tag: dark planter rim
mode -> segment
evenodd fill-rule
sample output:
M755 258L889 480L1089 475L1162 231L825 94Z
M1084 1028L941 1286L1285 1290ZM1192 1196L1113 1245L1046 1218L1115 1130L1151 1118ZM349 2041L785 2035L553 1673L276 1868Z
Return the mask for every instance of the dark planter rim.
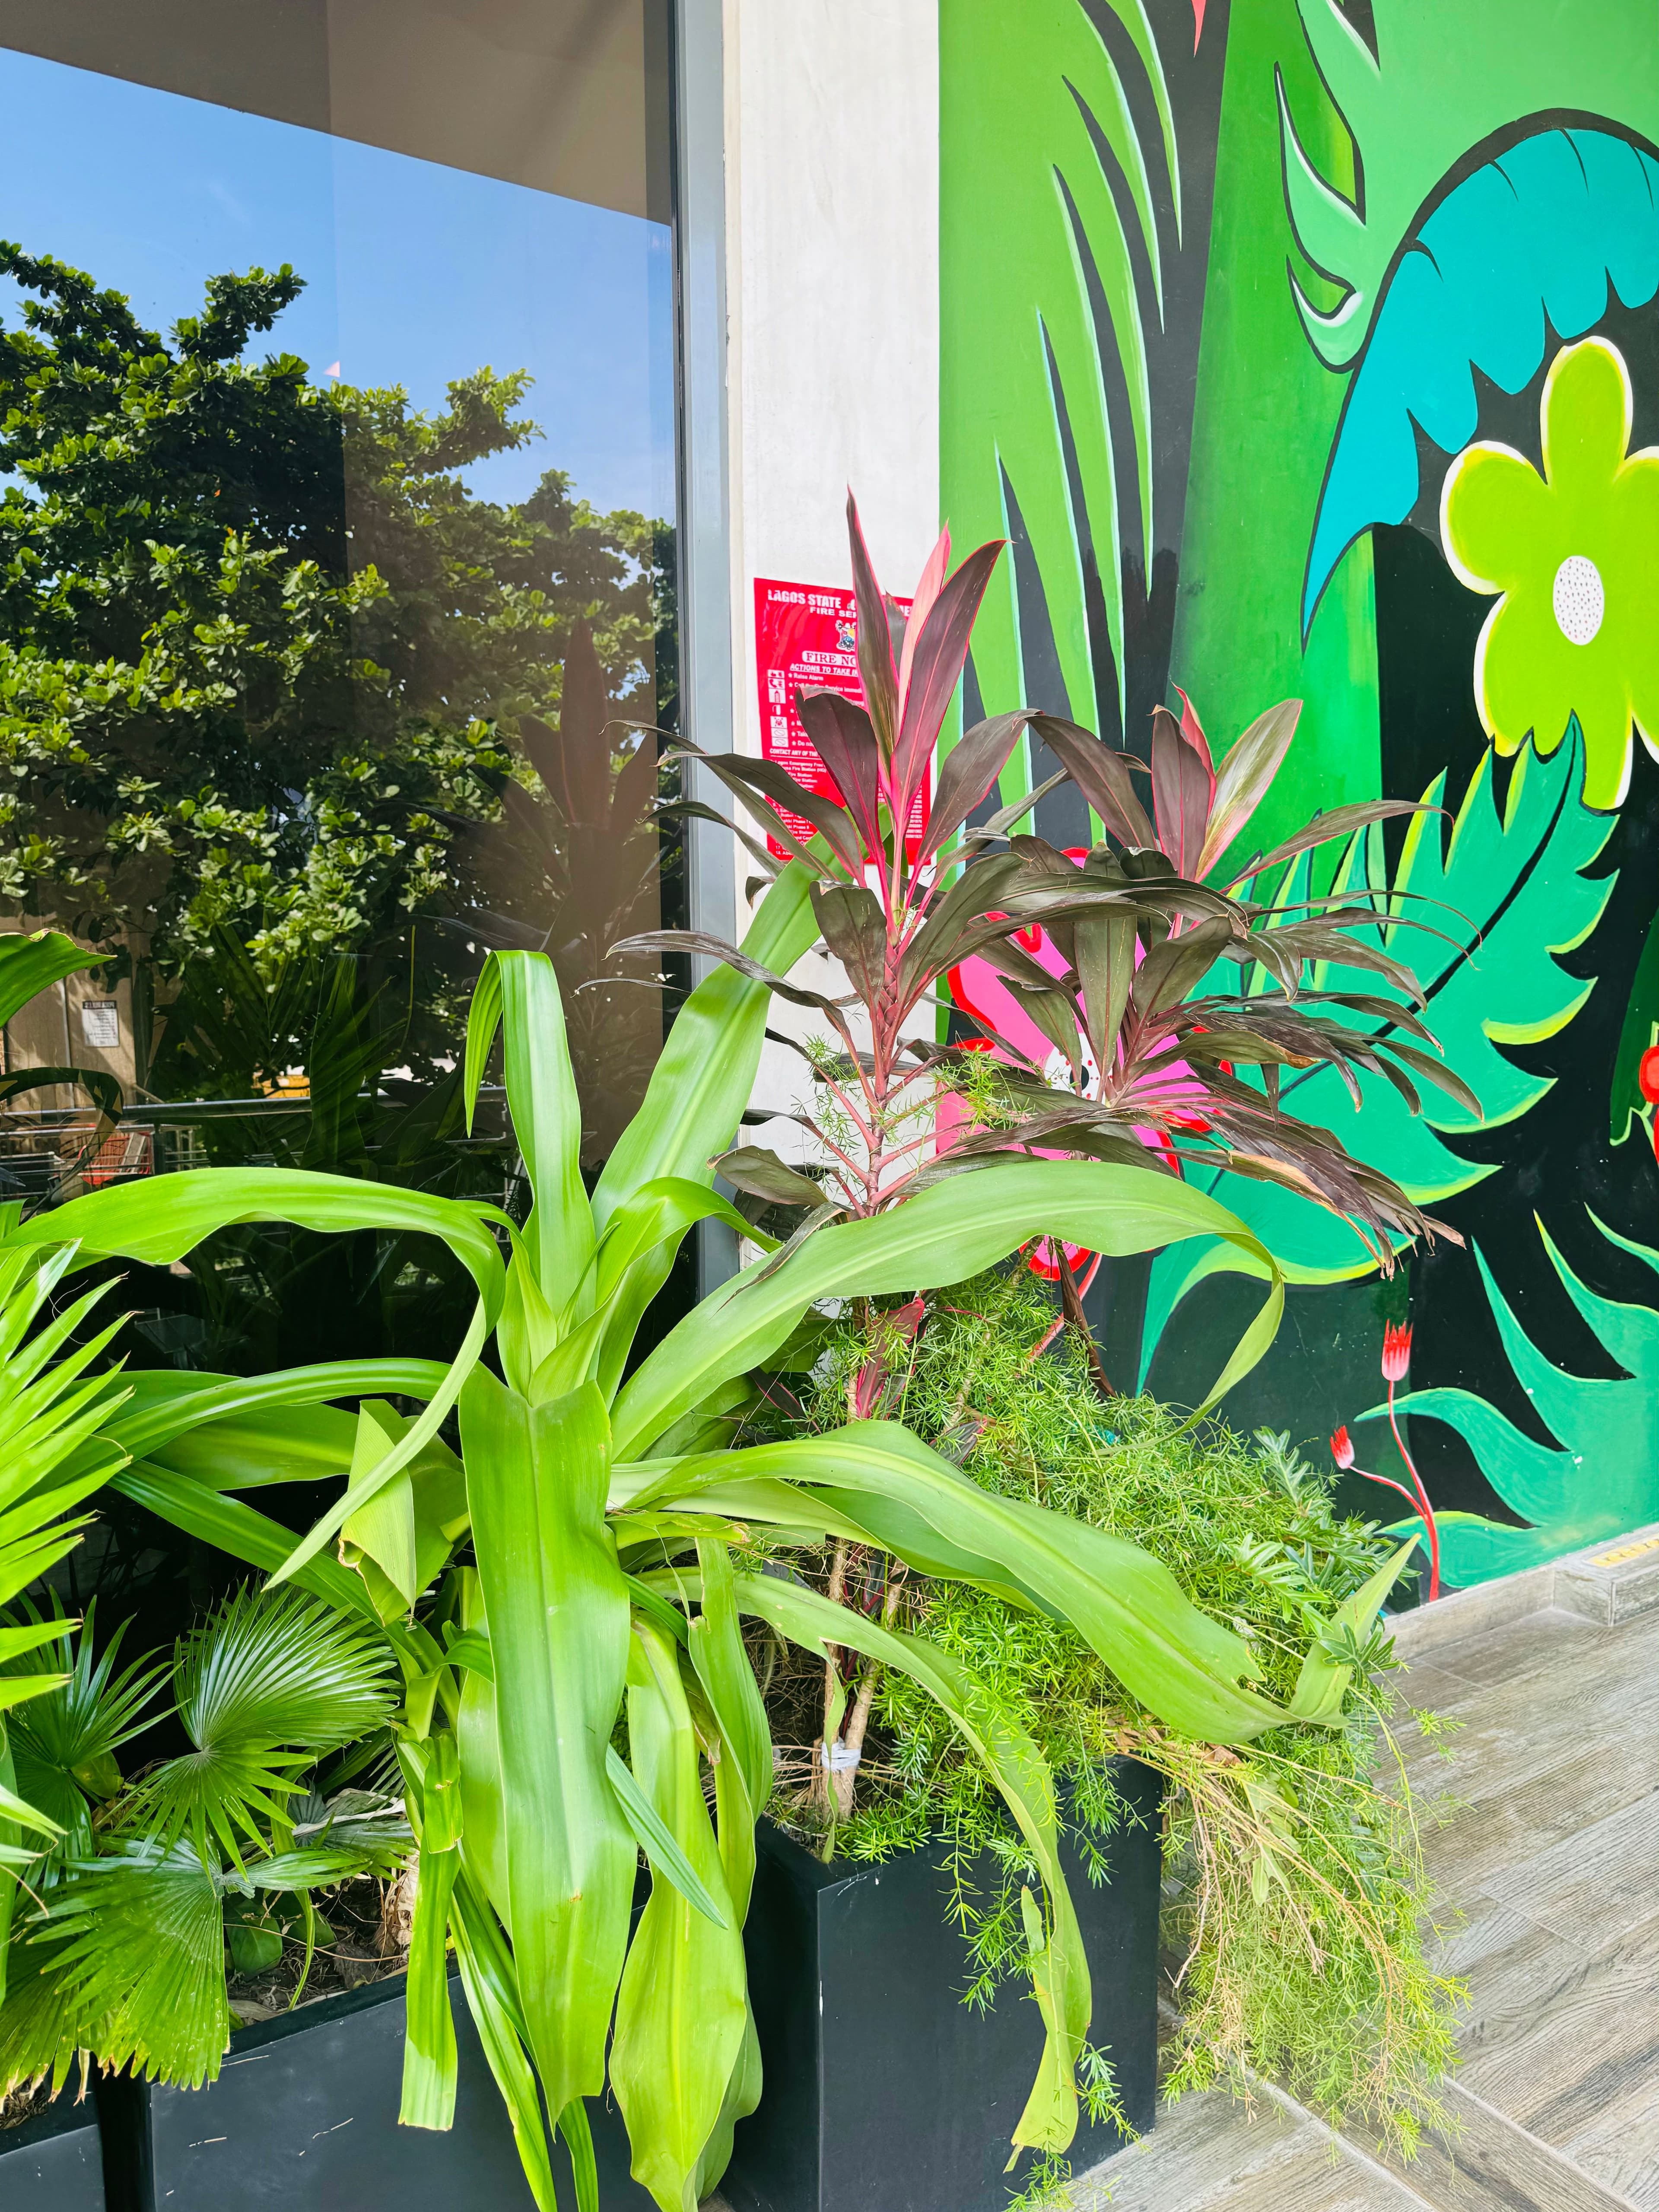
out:
M0 2131L0 2160L14 2152L29 2148L83 2128L97 2128L98 2121L93 2082L95 2075L88 2082L84 2096L79 2094L73 2076L56 2094L49 2106L20 2125Z

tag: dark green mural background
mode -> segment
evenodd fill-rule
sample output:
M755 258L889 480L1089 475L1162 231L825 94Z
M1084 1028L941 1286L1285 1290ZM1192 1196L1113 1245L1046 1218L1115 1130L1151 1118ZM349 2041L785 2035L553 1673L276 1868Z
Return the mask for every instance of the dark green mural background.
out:
M1425 983L1431 1025L1486 1110L1481 1123L1443 1101L1415 1119L1382 1086L1357 1119L1329 1077L1310 1073L1292 1110L1329 1125L1462 1233L1379 1279L1346 1225L1286 1192L1220 1176L1214 1186L1288 1264L1297 1284L1276 1351L1226 1410L1317 1440L1346 1419L1381 1472L1389 1468L1376 1356L1384 1318L1413 1322L1409 1431L1442 1520L1448 1580L1468 1584L1659 1517L1659 1167L1638 1066L1659 1026L1659 9L1648 0L940 0L942 502L960 543L1006 535L1013 550L977 636L969 709L1036 701L1144 750L1151 707L1188 691L1219 745L1279 697L1305 701L1295 748L1255 833L1268 839L1320 807L1386 793L1444 809L1356 840L1337 867L1392 911L1433 915L1444 939L1398 945ZM1112 1367L1176 1400L1193 1395L1233 1311L1256 1295L1216 1255L1182 1251L1103 1279L1097 1316ZM1012 764L1007 795L1043 773L1042 759ZM1038 815L1046 834L1074 842L1081 823Z

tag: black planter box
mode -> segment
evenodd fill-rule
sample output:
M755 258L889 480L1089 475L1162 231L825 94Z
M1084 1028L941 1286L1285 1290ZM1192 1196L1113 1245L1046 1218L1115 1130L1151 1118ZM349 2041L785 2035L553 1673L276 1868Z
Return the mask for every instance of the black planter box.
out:
M399 2212L535 2212L505 2110L455 1977L449 1983L458 2041L458 2091L453 2129L441 2133L398 2124L405 2015L404 1982L400 1975L236 2031L218 2080L194 2092L124 2079L104 2086L103 2100L109 2212L360 2212L394 2204ZM589 2100L604 2212L655 2212L650 2197L629 2179L626 2134L615 2108ZM563 2201L574 2202L562 2145L555 2149L555 2172ZM79 2212L81 2199L40 2197L39 2212ZM0 2206L15 2212L6 2182L0 2182Z
M43 2111L20 2127L0 2132L0 2205L7 2212L104 2212L105 2198L97 2110L90 2095L77 2103L75 2085L70 2085Z
M1020 2169L1005 2175L1010 2137L1036 2075L1043 2039L1040 2015L1021 1982L1006 1983L989 2012L972 2011L959 2001L967 1976L964 1939L947 1918L939 1853L916 1851L872 1866L823 1865L776 1830L763 1826L745 1944L766 2083L759 2109L737 2128L733 2156L720 2190L737 2212L1000 2212L1020 2183ZM1109 1847L1109 1883L1093 1887L1069 1843L1061 1850L1082 1931L1094 1990L1090 2040L1109 2056L1124 2114L1139 2132L1152 2125L1156 2100L1160 1778L1126 1760L1115 1777L1131 1812ZM1082 2121L1069 2156L1079 2174L1121 2146L1117 2130Z

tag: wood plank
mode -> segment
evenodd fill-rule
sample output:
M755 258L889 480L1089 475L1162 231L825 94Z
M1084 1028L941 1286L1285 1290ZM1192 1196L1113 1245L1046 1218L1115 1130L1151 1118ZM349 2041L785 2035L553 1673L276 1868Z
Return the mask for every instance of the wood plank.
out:
M1206 2114L1201 2135L1181 2142L1160 2130L1072 2186L1073 2212L1423 2212L1423 2197L1341 2151L1326 2130L1310 2121L1298 2124L1265 2099L1252 2120L1239 2105L1212 2091L1228 2109L1223 2123Z
M1528 1856L1487 1875L1480 1883L1484 1894L1514 1907L1569 1940L1597 1944L1621 1935L1647 1917L1659 1896L1659 1820L1650 1795Z
M1533 1984L1518 1976L1502 2000L1487 2003L1474 2047L1467 2055L1460 2077L1470 2089L1549 2143L1562 2149L1616 2103L1659 2082L1659 1912L1650 1911L1649 1917L1592 1951L1583 1949L1563 1968L1559 1950Z
M1633 2090L1600 2113L1592 2125L1574 2133L1566 2147L1573 2162L1626 2202L1641 2208L1641 2212L1659 2212L1659 2098L1650 2070L1639 2080Z
M1113 2212L1193 2212L1212 2201L1213 2192L1272 2162L1296 2128L1277 2106L1263 2100L1249 2112L1223 2090L1192 2094L1160 2110L1156 2126L1147 2136L1073 2183L1072 2193L1078 2212L1109 2203Z
M1653 1725L1631 1729L1623 1755L1611 1757L1603 1741L1584 1744L1529 1775L1495 1775L1444 1823L1425 1833L1425 1858L1437 1887L1462 1900L1503 1869L1529 1861L1540 1853L1659 1791L1659 1709L1656 1709Z
M1375 2157L1436 2207L1456 2208L1456 2212L1628 2212L1628 2207L1573 2161L1524 2133L1452 2083L1442 2092L1454 2124L1449 2130L1426 2130L1416 2157L1406 2162L1370 2135L1363 2137Z

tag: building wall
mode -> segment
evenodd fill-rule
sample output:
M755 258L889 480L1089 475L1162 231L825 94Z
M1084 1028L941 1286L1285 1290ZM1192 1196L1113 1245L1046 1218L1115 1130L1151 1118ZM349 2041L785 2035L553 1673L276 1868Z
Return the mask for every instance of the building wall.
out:
M844 502L848 487L856 494L872 557L888 589L905 592L924 562L939 525L938 0L726 0L729 460L732 527L733 690L741 750L759 751L752 586L757 576L845 587L850 578ZM757 1101L787 1109L804 1086L798 1059L769 1045ZM799 1133L787 1122L769 1127L763 1140L799 1158ZM796 1010L776 1004L774 1027L811 1026ZM804 965L822 988L831 964L814 955Z
M1315 1441L1346 1419L1378 1468L1393 1448L1376 1413L1383 1319L1413 1322L1410 1431L1442 1519L1448 1579L1467 1584L1659 1516L1659 1173L1640 1061L1659 1038L1659 9L1644 0L940 0L941 499L967 542L1007 532L1014 551L975 638L975 688L988 711L1035 699L1139 747L1152 704L1188 690L1218 748L1279 697L1304 702L1297 743L1261 817L1268 838L1345 799L1426 797L1444 810L1409 835L1374 831L1346 854L1347 877L1443 932L1393 943L1419 969L1445 1058L1484 1102L1484 1122L1430 1088L1420 1115L1370 1077L1357 1119L1334 1078L1311 1074L1286 1102L1401 1182L1457 1232L1381 1279L1344 1224L1285 1192L1222 1176L1213 1187L1290 1265L1298 1285L1276 1348L1227 1409ZM1175 1399L1195 1395L1254 1291L1186 1246L1111 1283L1107 1364Z

